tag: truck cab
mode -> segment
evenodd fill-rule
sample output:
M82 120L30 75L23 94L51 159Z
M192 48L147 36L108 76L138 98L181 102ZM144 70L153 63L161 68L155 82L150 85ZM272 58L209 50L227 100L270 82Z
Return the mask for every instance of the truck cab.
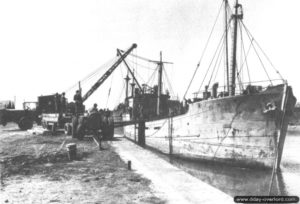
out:
M53 133L57 131L58 130L66 130L65 124L71 123L72 119L72 116L76 115L75 114L75 106L74 102L72 102L68 103L67 99L63 100L62 99L62 94L54 94L50 95L47 95L38 97L38 111L40 114L41 119L41 123L43 127L44 128L53 132ZM84 110L84 105L83 108Z
M38 125L39 123L38 113L36 108L37 106L37 102L24 102L23 105L23 110L21 109L15 109L15 104L11 101L6 101L5 103L1 103L0 114L0 123L1 125L6 126L7 123L12 122L17 123L20 129L23 130L27 130L32 128L33 126L34 120Z

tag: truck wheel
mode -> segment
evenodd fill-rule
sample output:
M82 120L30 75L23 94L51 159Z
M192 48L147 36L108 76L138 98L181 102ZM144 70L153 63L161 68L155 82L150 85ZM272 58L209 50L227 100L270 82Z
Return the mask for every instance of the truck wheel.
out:
M113 125L109 125L107 126L106 135L106 139L108 140L112 140L114 135L114 126Z
M19 120L18 125L21 130L27 130L32 128L33 126L33 121L29 118L27 117L23 117Z
M113 139L114 135L114 125L111 125L109 128L109 132L108 139L111 140Z
M108 117L108 124L107 122L105 129L106 127L106 139L108 140L112 140L114 135L114 121L112 117Z
M82 140L85 134L85 130L84 125L79 124L77 128L77 138L78 140Z
M1 125L6 126L8 121L7 120L6 116L7 118L6 113L7 111L4 109L0 111L0 123Z
M77 136L77 131L78 121L77 117L73 117L72 120L72 138L76 138Z
M7 121L5 120L3 120L1 124L1 125L6 126L7 125Z
M105 140L112 140L114 135L114 126L110 125L108 125L108 124L103 127L105 128L102 128L103 138Z

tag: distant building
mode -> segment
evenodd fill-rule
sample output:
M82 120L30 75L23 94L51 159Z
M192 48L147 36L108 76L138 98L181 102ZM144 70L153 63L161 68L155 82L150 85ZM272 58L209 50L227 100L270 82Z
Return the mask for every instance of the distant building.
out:
M13 101L9 100L3 100L5 101L0 101L0 109L15 109L15 105Z

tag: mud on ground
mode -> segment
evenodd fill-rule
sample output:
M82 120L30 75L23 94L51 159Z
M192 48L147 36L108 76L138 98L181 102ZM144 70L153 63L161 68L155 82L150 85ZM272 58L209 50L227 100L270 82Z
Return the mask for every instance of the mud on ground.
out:
M166 203L163 199L157 197L157 193L152 190L150 181L127 169L127 164L123 162L110 145L109 142L103 142L101 146L105 149L100 152L98 147L91 138L86 138L82 142L62 134L57 136L38 134L34 134L24 131L19 131L16 126L11 124L6 127L0 129L0 158L1 176L0 203ZM77 143L77 161L69 161L66 147L68 143Z

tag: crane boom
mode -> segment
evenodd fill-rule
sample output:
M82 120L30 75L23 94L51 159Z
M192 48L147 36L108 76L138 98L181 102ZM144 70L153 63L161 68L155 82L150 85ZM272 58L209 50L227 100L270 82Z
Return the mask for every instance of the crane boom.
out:
M120 55L119 59L104 73L101 77L89 90L82 98L83 102L87 100L101 85L112 73L122 62L128 55L131 51L137 47L137 44L133 44L123 55Z

